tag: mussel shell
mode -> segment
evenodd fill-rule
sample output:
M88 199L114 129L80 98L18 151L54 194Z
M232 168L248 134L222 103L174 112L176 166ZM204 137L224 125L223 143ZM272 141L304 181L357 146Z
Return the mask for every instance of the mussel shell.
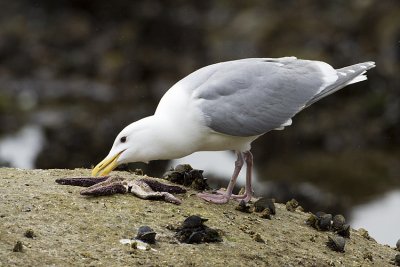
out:
M175 167L175 171L180 173L189 172L194 169L190 166L192 165L186 164L180 164Z
M194 228L203 227L203 223L209 219L201 218L200 216L194 215L190 215L192 216L187 217L182 224L182 228Z
M205 235L204 231L196 231L192 233L187 239L185 243L193 244L194 243L199 243L203 242L204 236Z
M333 218L332 228L335 230L339 230L342 229L346 221L344 216L340 214L336 215Z
M320 217L317 218L317 228L322 231L327 231L331 229L332 215L330 214L325 214Z
M136 238L144 242L152 244L155 243L156 232L151 228L148 226L141 226L140 228L139 226L138 232Z
M400 254L397 254L396 256L395 254L394 263L396 266L400 266Z
M345 244L346 242L344 238L340 236L332 236L334 237L329 236L328 239L327 245L331 250L339 252L344 252Z
M397 250L399 250L400 252L400 239L396 242L396 246Z
M343 237L348 238L350 237L350 225L348 224L344 224L341 229L337 229L335 230L337 234Z
M275 215L276 213L276 208L274 202L269 198L268 198L263 197L254 202L254 208L255 212L261 212L265 209L269 209L270 210L270 214Z

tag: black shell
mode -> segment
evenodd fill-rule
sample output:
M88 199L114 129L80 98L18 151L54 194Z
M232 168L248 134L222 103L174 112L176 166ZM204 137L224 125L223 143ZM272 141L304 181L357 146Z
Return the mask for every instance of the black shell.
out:
M394 259L394 263L396 266L400 266L400 254L397 254Z
M345 224L346 221L344 216L340 214L336 215L333 218L332 228L335 230L341 230Z
M327 245L331 250L339 252L344 252L345 244L346 242L344 238L340 236L332 236L334 237L329 236L328 239Z
M238 207L237 205L235 209L242 212L249 213L250 213L250 205L243 200L242 199L239 203Z
M320 217L318 217L317 222L317 227L318 229L323 231L327 231L331 229L332 215L330 214L325 214Z
M350 236L350 225L348 224L344 224L341 229L337 229L336 232L339 235L343 237L349 238Z
M139 226L138 232L136 238L142 241L147 243L154 244L155 242L156 233L153 229L148 226L141 226L140 228Z
M263 209L269 209L270 213L270 214L275 215L276 213L276 208L274 202L269 198L262 197L255 202L254 203L254 211L257 212L261 212L265 210Z
M398 249L400 252L400 239L399 239L396 244L397 251Z
M209 219L201 218L200 216L194 215L190 215L192 216L187 217L182 224L182 228L186 229L189 228L195 228L202 227L204 222L208 220Z

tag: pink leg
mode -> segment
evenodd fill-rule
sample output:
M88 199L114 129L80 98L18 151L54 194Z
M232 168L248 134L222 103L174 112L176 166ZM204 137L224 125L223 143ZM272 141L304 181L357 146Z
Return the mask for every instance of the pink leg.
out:
M250 201L253 195L252 182L252 174L253 160L253 156L251 152L249 151L245 151L247 152L243 152L244 158L246 162L246 178L245 193L242 195L231 195L231 198L239 201L243 200L246 202Z
M253 195L252 182L252 178L253 160L253 156L251 152L250 151L246 151L245 153L244 151L244 155L246 163L246 179L245 192L244 197L245 195L244 201L246 202L250 201Z
M235 162L235 168L232 177L226 190L227 191L220 191L215 194L203 193L199 193L198 196L199 197L207 201L218 204L222 204L228 202L232 195L232 191L236 183L237 178L244 163L243 155L241 152L237 152L237 159Z

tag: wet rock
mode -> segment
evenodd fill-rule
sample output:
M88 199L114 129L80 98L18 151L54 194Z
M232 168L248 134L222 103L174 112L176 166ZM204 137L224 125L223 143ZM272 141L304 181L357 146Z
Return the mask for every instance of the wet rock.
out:
M13 248L13 252L23 252L23 243L21 241L17 241Z
M154 244L155 242L156 233L151 227L147 226L141 226L140 228L139 226L138 232L136 238L142 241L150 244Z
M203 223L208 220L196 215L192 215L185 219L181 226L175 229L171 227L169 228L176 231L175 237L182 243L197 244L201 243L218 242L222 242L222 238L217 230L208 227Z
M292 211L292 212L296 210L296 209L299 205L298 201L297 201L294 199L291 200L287 202L286 203L286 208L288 211Z
M188 164L181 164L166 172L162 177L167 180L171 182L179 184L190 187L196 190L202 191L210 188L207 183L207 179L203 177L203 170L194 169Z
M329 248L334 251L340 252L344 252L345 244L346 243L344 238L340 236L332 236L334 237L329 236L328 238L328 242L326 243Z
M250 207L251 209L250 205L243 200L241 200L238 205L235 209L239 211L247 213L251 213Z
M36 235L32 229L29 229L25 231L24 236L28 238L32 238L32 240L35 236L36 238Z
M254 202L254 211L257 212L262 212L266 209L268 209L270 214L275 215L276 213L276 208L274 202L269 198L261 197L263 198L261 198Z

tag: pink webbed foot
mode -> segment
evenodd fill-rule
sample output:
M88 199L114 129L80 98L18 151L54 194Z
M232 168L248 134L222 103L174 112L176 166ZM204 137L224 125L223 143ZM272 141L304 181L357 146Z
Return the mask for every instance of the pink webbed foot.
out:
M224 194L220 194L216 193L217 194L205 193L198 193L197 196L202 199L208 202L214 203L217 204L223 204L228 202L230 198L228 195Z

